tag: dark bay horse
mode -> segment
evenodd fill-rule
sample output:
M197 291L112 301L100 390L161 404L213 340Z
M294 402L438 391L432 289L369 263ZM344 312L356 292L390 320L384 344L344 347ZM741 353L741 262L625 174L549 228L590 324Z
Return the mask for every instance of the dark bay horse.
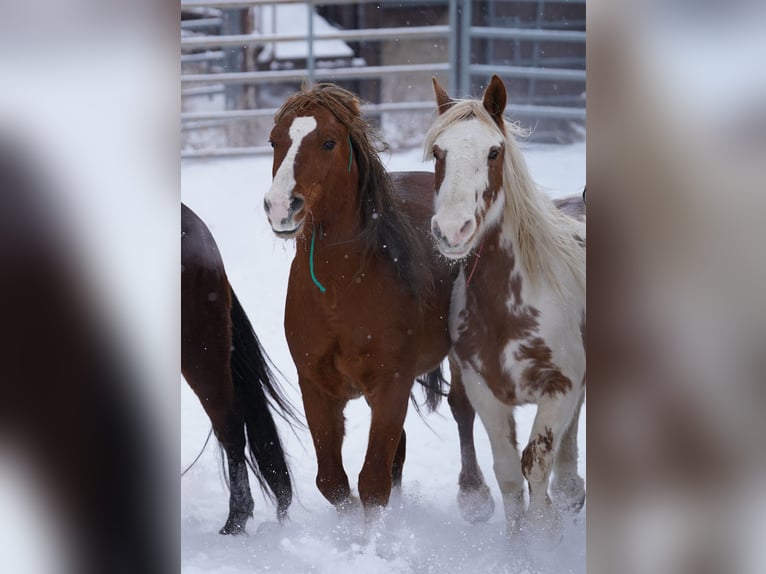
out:
M557 536L559 508L579 509L585 499L584 482L577 472L577 440L578 420L585 393L585 223L565 214L579 215L581 202L561 201L557 207L535 186L515 138L515 126L504 119L506 92L502 81L494 75L481 100L452 100L434 79L439 116L426 136L425 150L436 159L436 210L431 222L432 232L440 251L449 258L466 263L454 285L450 315L450 333L453 344L452 355L462 371L466 392L487 430L492 447L495 473L502 492L509 534L520 531L525 521L534 529ZM531 436L519 459L517 450L513 407L527 403L538 405ZM529 486L529 506L525 513L523 488L525 478ZM552 475L551 492L559 504L552 504L547 488Z
M350 399L364 396L373 413L366 456L359 477L359 495L366 510L387 505L392 485L401 482L406 445L403 425L412 386L416 376L436 370L451 347L447 325L450 294L456 271L436 253L427 232L433 204L433 173L386 173L379 157L379 139L362 118L357 97L331 84L319 84L290 97L276 115L270 141L274 149L273 182L263 204L276 236L297 239L297 252L291 268L285 311L285 333L298 373L305 410L318 459L317 487L330 502L342 509L350 499L350 485L341 458L344 427L343 409ZM450 405L471 407L457 397ZM466 426L473 424L472 412L465 414ZM430 388L433 399L439 385ZM467 457L474 445L471 438ZM459 389L459 379L451 387Z
M247 462L251 468L265 493L276 498L278 519L285 520L292 497L292 484L281 442L270 409L275 408L288 420L295 421L295 415L279 389L257 337L227 278L219 250L207 226L192 210L182 204L182 261L181 284L182 319L182 374L198 397L213 426L215 434L226 454L230 489L229 514L220 534L241 534L255 507L248 482ZM250 459L245 458L246 441L249 446Z

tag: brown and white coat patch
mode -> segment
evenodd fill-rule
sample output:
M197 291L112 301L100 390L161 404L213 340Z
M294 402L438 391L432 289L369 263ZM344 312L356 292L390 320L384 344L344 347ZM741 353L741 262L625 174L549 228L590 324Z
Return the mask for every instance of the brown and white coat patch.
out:
M553 351L562 348L562 341L572 337L571 329L575 327L577 336L581 337L581 309L576 314L578 319L574 324L558 311L554 293L525 293L523 272L516 268L512 251L507 247L500 249L502 238L496 233L493 238L485 238L485 245L480 262L482 273L475 275L466 289L466 273L459 277L454 289L451 313L450 330L456 353L461 362L470 364L475 371L482 373L488 387L498 400L510 406L537 402L542 395L553 395L573 390L572 380L564 374L560 365L569 366L568 372L584 373L584 353L580 357ZM562 334L561 325L569 325Z

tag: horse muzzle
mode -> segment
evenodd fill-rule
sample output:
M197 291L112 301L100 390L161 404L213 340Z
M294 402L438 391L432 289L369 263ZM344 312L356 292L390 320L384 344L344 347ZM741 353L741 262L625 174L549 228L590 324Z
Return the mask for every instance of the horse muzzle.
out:
M477 228L476 221L473 217L454 225L447 225L445 231L440 225L435 215L431 222L431 231L440 252L446 257L450 259L461 259L467 256L470 252Z
M299 217L305 205L305 201L303 196L295 195L290 197L286 205L274 205L267 197L264 201L264 209L272 229L277 236L285 239L289 239L298 235L302 229L304 224L305 218Z

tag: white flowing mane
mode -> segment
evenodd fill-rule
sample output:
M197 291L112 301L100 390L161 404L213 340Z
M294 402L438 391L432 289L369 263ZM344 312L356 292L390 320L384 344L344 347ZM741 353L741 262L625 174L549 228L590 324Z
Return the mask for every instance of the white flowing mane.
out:
M501 223L503 235L512 241L516 257L529 279L534 283L542 279L548 282L560 295L565 296L573 289L585 293L585 251L574 236L579 236L584 240L584 225L560 212L547 195L540 191L531 176L515 137L524 134L524 130L515 124L503 119L504 131L500 129L482 103L477 100L454 100L453 104L441 114L425 136L425 158L431 158L433 146L437 138L457 122L475 117L490 128L502 134L505 150L503 174L504 209Z

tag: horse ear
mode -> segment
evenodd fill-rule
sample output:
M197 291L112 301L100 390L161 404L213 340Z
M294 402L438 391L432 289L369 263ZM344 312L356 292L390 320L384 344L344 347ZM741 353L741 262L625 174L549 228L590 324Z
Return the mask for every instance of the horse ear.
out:
M436 77L432 77L433 87L436 98L438 109L439 114L443 113L450 107L456 103L448 95L447 93L437 80Z
M483 105L497 123L502 127L503 114L506 106L507 96L505 87L501 79L497 75L493 75L491 80L484 93L483 98Z

